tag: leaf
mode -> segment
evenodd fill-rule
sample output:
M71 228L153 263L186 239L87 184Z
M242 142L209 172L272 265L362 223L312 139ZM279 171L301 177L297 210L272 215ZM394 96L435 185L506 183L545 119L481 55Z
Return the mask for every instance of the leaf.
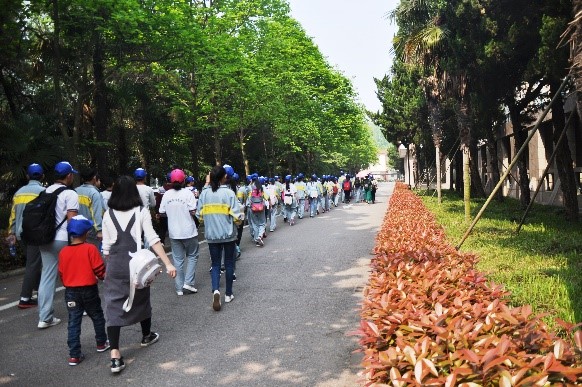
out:
M563 340L559 339L558 339L554 345L554 354L555 358L559 360L562 359L564 352L565 347L565 343Z
M499 386L502 387L511 387L512 385L512 381L511 374L507 371L505 370L500 373Z
M403 352L406 358L412 365L416 365L416 354L413 348L409 346L408 346L404 348Z
M432 374L436 377L438 377L438 372L434 364L431 360L427 359L422 359L422 362L427 366L431 373Z
M582 351L582 330L577 330L574 334L574 340L578 351Z
M443 314L443 310L442 303L441 305L438 301L435 306L435 312L437 316L441 316Z
M398 387L406 385L405 384L405 382L399 379L403 379L399 371L396 367L392 367L390 370L390 379L394 386Z
M446 379L445 383L445 387L452 387L456 385L456 375L455 373L451 373Z
M423 373L423 367L424 363L421 361L420 361L416 363L414 371L416 381L421 385L422 385Z

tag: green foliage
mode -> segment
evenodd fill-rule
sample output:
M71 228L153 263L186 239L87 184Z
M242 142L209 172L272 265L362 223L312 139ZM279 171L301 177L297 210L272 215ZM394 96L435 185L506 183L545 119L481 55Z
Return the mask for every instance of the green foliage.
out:
M230 162L241 175L252 170L267 174L304 171L332 174L342 167L356 169L376 158L372 135L367 126L363 107L356 104L351 81L330 66L300 25L291 17L288 3L283 0L245 0L178 2L166 0L80 1L61 0L50 2L26 2L8 1L1 17L0 74L3 87L0 93L0 130L3 135L0 186L14 187L24 165L35 160L50 168L57 158L70 158L73 163L94 165L102 174L120 175L140 166L147 168L153 177L161 178L172 164L176 164L202 177L211 164Z

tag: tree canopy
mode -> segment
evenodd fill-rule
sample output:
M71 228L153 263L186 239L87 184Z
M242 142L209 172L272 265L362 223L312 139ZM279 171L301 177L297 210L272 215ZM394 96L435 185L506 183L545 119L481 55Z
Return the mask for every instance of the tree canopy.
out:
M263 174L310 173L337 173L338 169L358 170L376 159L376 147L362 106L357 104L352 84L341 72L331 67L299 23L290 16L289 6L285 0L203 0L183 1L155 0L89 1L55 0L43 2L23 2L10 0L5 3L0 22L0 138L1 143L0 180L4 191L9 191L24 175L24 167L31 162L41 163L48 171L58 160L67 159L75 165L92 165L103 175L117 176L144 166L152 176L162 177L174 164L201 178L214 163L230 163L241 174L257 171Z

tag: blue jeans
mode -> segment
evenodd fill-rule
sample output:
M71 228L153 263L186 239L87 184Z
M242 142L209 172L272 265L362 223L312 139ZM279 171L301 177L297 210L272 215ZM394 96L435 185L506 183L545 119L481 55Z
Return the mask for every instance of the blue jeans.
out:
M274 231L276 228L276 220L277 214L276 207L273 207L270 212L270 231Z
M304 214L305 204L305 199L298 199L297 210L297 215L299 218L299 219L303 218Z
M220 288L220 269L223 249L224 251L224 259L226 275L226 295L233 295L232 290L234 269L235 255L234 257L235 241L230 242L216 243L208 243L212 263L211 272L212 291L219 290Z
M61 249L69 244L67 241L55 241L45 245L39 246L42 262L41 278L38 291L39 321L50 321L53 317L54 310L53 305L58 272L58 255Z
M310 198L310 217L314 217L316 215L318 208L319 201L318 198Z
M176 268L175 287L176 291L182 291L184 284L194 287L195 281L195 274L196 266L199 254L199 247L198 236L186 239L170 239L171 244L173 261ZM187 259L186 268L184 268L185 257Z
M69 347L69 355L73 358L78 358L82 355L80 338L83 315L84 310L92 320L95 332L96 345L102 345L107 341L107 337L105 327L105 320L102 308L97 285L92 286L70 287L65 289L65 302L67 306L68 314L68 338L67 343Z
M290 221L294 220L297 209L296 207L292 207L292 205L284 205L284 216Z

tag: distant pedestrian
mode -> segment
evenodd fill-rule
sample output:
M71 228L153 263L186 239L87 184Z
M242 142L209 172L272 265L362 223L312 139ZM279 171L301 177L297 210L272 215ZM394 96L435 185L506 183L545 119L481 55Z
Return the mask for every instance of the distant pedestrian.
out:
M234 263L235 257L234 253L237 236L237 229L236 225L244 220L244 214L233 190L226 184L228 179L226 171L224 167L217 165L210 172L206 178L206 184L201 192L196 214L205 227L205 236L208 243L212 263L211 276L213 299L212 307L216 311L221 310L220 278L220 270L222 255L224 251L226 280L225 302L229 303L234 299L233 288Z
M193 218L196 211L197 200L190 190L183 187L186 176L184 172L180 169L176 169L171 172L170 180L172 187L163 195L159 210L160 214L167 214L169 235L172 251L172 259L176 268L175 289L178 296L197 293L198 291L195 287L195 275L197 262L199 255L198 231Z
M97 248L92 244L86 242L88 234L93 228L93 222L81 215L77 215L69 221L67 228L71 241L70 245L66 246L60 251L58 269L62 282L65 287L65 301L68 313L68 334L69 358L68 362L70 366L75 366L82 362L85 357L81 350L80 338L82 321L84 311L91 319L94 327L97 352L103 352L109 349L105 327L105 321L97 284L97 279L103 280L105 273L105 265Z
M143 206L149 209L156 207L156 202L155 198L154 191L151 187L145 184L145 180L147 176L147 171L142 168L137 168L134 172L134 176L136 183L137 188L139 193L142 200Z
M104 295L107 332L111 347L111 372L116 373L121 372L125 367L125 363L119 349L119 344L121 327L140 323L142 335L141 346L146 347L158 341L159 334L151 331L152 318L150 296L150 286L143 289L136 289L132 307L128 312L124 312L123 305L130 293L130 274L129 270L130 252L135 252L142 248L141 235L137 236L137 229L142 230L144 240L162 260L170 277L175 278L176 270L168 258L152 225L150 211L142 205L142 201L134 181L130 176L122 176L115 181L109 204L109 210L105 215L103 221L103 252L106 264L106 274L104 282Z
M90 230L88 237L88 241L98 246L102 238L102 219L104 211L103 198L98 189L100 185L100 179L95 169L90 167L82 167L79 174L82 184L75 189L79 197L79 207L78 214L83 216L93 222L93 230Z
M293 226L295 222L295 215L297 211L297 207L298 203L297 198L297 190L295 186L291 181L291 175L287 175L285 178L285 184L283 187L282 200L284 211L284 216L288 219L288 223Z
M111 196L111 194L113 186L113 179L110 177L103 177L101 180L102 189L101 193L103 200L103 204L104 212L108 210L108 201Z
M23 309L29 308L37 306L37 299L32 299L33 290L38 290L41 277L42 261L39 247L27 244L21 239L23 211L27 204L45 190L40 181L44 178L44 173L43 168L38 164L34 163L27 167L28 184L18 189L14 195L12 207L9 219L9 234L7 240L9 244L16 244L17 241L21 243L22 249L26 255L26 263L25 272L21 288L20 297L18 308Z
M56 164L54 169L55 177L55 183L50 186L46 189L46 193L52 193L59 189L63 189L58 195L55 212L56 218L55 222L57 226L55 239L50 243L39 246L42 259L42 271L38 294L39 308L39 319L38 328L43 329L59 324L61 320L55 317L53 305L58 273L58 257L61 250L68 245L69 240L67 230L67 225L68 221L78 214L79 204L79 196L73 189L69 189L73 182L74 174L78 173L69 162L63 161Z

